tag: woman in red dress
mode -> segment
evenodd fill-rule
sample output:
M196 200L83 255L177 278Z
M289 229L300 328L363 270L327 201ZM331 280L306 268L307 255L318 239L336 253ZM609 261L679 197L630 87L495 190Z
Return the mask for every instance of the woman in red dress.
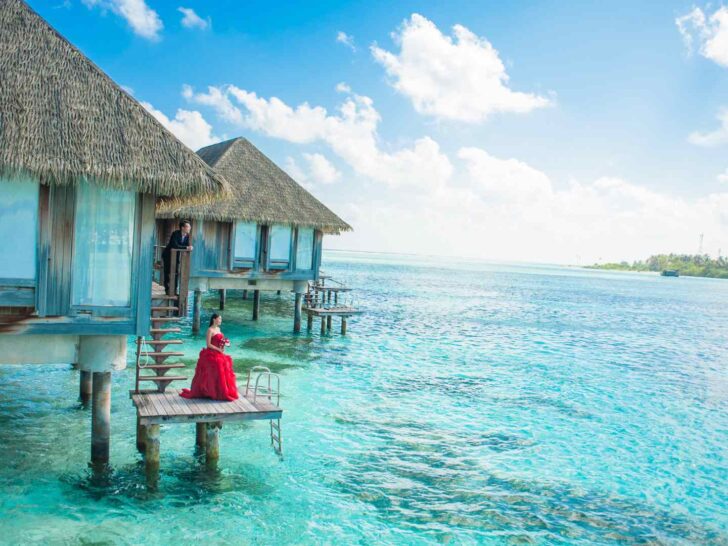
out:
M201 350L192 382L191 389L182 389L180 396L187 398L209 398L217 400L230 401L238 399L236 379L233 369L232 358L224 352L225 346L229 345L229 341L223 335L220 329L222 317L214 312L211 318L206 337L207 343L206 347Z

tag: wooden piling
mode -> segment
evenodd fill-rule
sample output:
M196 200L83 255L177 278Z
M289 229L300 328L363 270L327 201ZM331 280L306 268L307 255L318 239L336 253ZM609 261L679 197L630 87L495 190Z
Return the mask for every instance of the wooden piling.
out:
M109 460L110 434L111 375L111 372L94 372L92 375L92 427L91 450L91 462L93 466L102 466L107 464Z
M219 291L220 301L219 308L220 310L224 310L226 298L226 290L224 289L220 289Z
M301 323L302 301L302 293L295 293L294 310L294 333L299 333L301 330Z
M160 424L151 424L145 426L145 469L148 482L155 482L158 474L160 463Z
M198 333L200 329L201 311L201 290L194 290L193 313L193 318L192 329L193 333Z
M313 316L311 313L307 313L307 329L309 332L312 331L313 323Z
M346 317L342 317L341 324L341 333L342 335L346 335L347 325L347 319Z
M332 315L328 315L326 319L326 325L328 330L331 330L332 326Z
M144 454L146 450L146 427L140 423L140 419L137 415L136 434L136 445L139 452Z
M277 290L277 296L280 296L281 294L281 290Z
M324 335L326 332L326 318L322 316L321 319L321 327L320 331L321 335Z
M242 293L242 298L243 300L247 300L247 295L248 291L247 290L243 290Z
M212 466L216 465L219 458L219 431L222 426L222 422L214 422L210 423L206 423L206 446L205 444L206 461L207 465Z
M260 296L260 290L254 290L253 301L253 311L252 320L257 321L259 316Z
M196 422L196 446L199 448L204 448L206 444L206 423L202 422Z
M79 396L81 403L86 408L91 400L92 394L92 372L80 370L80 377Z

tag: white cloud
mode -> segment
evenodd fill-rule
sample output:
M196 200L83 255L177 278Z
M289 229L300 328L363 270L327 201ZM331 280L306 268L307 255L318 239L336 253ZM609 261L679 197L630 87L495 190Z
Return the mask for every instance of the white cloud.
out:
M722 6L709 16L701 9L696 7L688 13L676 19L676 24L689 52L693 51L696 41L700 54L722 66L728 67L728 7Z
M187 146L193 150L212 144L222 139L212 134L212 127L203 117L199 112L178 109L174 119L170 119L162 112L156 109L149 102L141 102L142 106L148 111L165 127Z
M211 21L209 17L206 19L201 18L192 8L178 7L178 11L184 15L181 21L182 26L189 29L197 28L203 30L208 29L211 25Z
M445 183L452 174L452 166L446 155L441 152L438 144L428 136L418 139L410 146L391 151L382 148L378 134L379 114L369 97L354 94L346 98L335 114L331 114L324 108L303 103L293 108L275 96L266 100L255 93L229 85L224 87L208 87L207 93L194 93L188 85L183 90L183 95L192 102L213 107L221 118L229 123L259 132L269 136L300 144L319 142L324 143L359 174L392 186L433 186Z
M714 131L706 132L693 132L687 137L690 143L700 146L710 147L728 143L728 109L724 108L718 113L717 118L720 122L720 127Z
M453 164L434 139L425 136L403 147L392 147L379 136L380 115L370 98L354 94L348 95L336 111L304 103L292 107L277 97L266 98L232 85L196 93L187 86L183 92L191 102L213 107L220 118L235 126L302 145L324 145L352 169L346 176L347 185L333 185L325 195L327 203L357 229L334 242L340 248L470 256L494 259L521 259L570 263L643 258L657 252L693 252L697 233L706 232L706 249L728 238L728 192L688 199L652 190L621 179L605 177L589 182L554 183L547 174L517 158L498 158L485 150L473 147L461 147ZM285 160L285 169L303 185L323 184L328 174L316 180L313 172L326 173L325 164L312 153ZM355 192L340 192L347 187L358 188Z
M337 31L336 42L341 43L348 47L355 52L356 48L353 36L351 36L342 31Z
M535 200L550 198L552 193L551 182L545 174L517 159L499 159L489 154L484 150L473 147L466 147L459 150L458 157L465 161L468 174L476 183L473 188L491 201L514 201Z
M339 247L414 253L465 256L502 260L519 260L587 264L596 262L641 259L659 252L696 252L698 233L706 233L705 246L714 252L728 237L728 192L688 199L649 189L619 178L605 177L586 183L572 181L558 188L545 173L519 160L498 158L481 149L465 148L459 152L462 162L455 176L459 183L415 193L402 191L379 198L376 193L342 206L341 213L355 228L354 234L346 234L333 243Z
M508 75L496 49L484 38L480 38L462 25L455 25L453 29L454 39L445 35L430 21L421 15L413 14L393 36L400 49L397 55L376 46L371 48L374 58L381 64L392 79L392 86L403 95L409 98L417 112L441 119L468 122L481 122L493 113L506 112L524 113L550 104L549 99L533 94L514 91L508 87Z
M292 178L308 189L313 190L315 186L321 184L325 185L332 184L340 180L342 175L340 171L323 155L318 153L301 153L306 167L302 167L292 156L287 156L284 168Z
M159 34L163 28L163 23L157 12L147 6L145 0L83 0L83 3L89 8L98 7L104 10L108 10L125 19L134 32L136 34L144 38L155 41L160 38Z
M722 173L720 174L716 177L719 182L724 183L728 183L728 169L727 169Z
M336 168L324 155L317 153L303 153L302 156L307 161L311 179L316 182L323 184L331 184L340 180L341 174Z

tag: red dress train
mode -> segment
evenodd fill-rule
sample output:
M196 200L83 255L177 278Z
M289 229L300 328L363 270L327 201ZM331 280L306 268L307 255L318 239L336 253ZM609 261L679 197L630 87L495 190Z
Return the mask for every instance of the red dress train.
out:
M229 355L206 347L201 350L190 389L182 389L180 396L187 398L209 398L217 400L230 401L238 399L238 394L232 359ZM227 340L219 333L211 338L211 344L223 348Z

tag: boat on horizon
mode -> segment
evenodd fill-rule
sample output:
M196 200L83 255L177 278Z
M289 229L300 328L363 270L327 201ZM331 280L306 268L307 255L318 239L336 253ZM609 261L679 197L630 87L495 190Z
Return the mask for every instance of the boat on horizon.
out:
M661 272L661 276L668 277L680 277L679 270L670 269L666 269L668 270L664 270Z

